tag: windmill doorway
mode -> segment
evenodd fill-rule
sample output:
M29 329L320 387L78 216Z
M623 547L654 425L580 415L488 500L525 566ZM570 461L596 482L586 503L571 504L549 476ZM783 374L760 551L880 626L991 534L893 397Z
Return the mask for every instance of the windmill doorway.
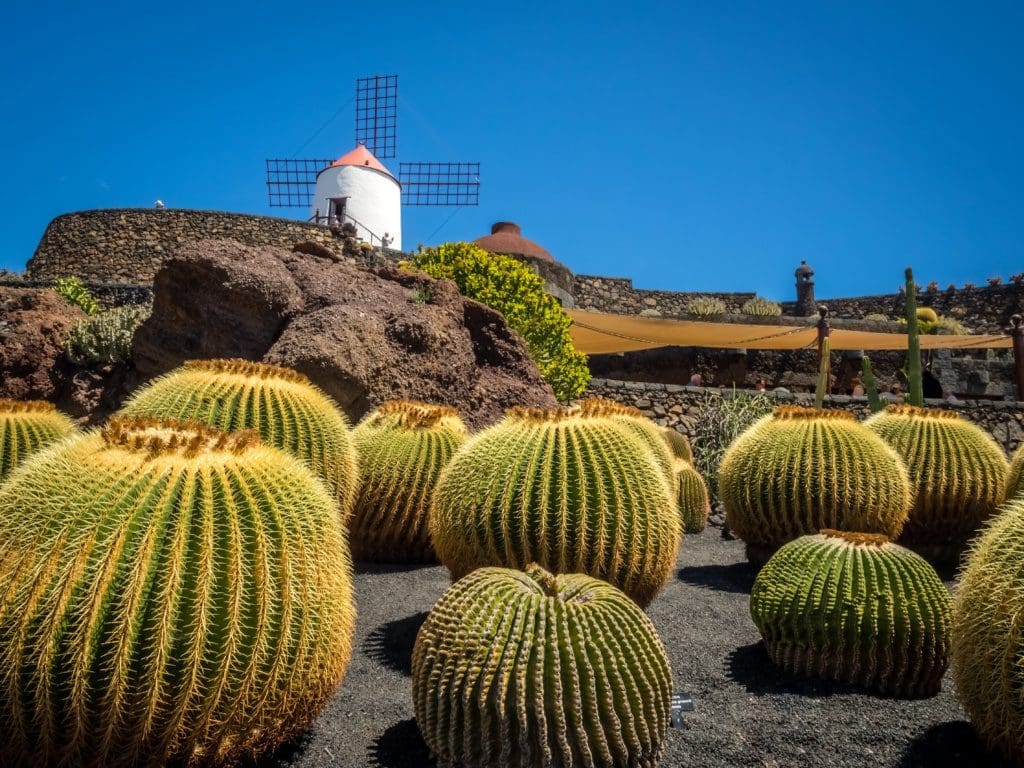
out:
M345 223L347 214L346 211L348 197L337 197L335 198L329 198L328 225L335 225L340 226Z

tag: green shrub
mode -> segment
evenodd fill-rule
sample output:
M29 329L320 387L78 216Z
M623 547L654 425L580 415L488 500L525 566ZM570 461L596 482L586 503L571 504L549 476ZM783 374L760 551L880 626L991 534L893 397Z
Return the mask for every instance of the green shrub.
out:
M862 318L866 321L875 322L891 322L891 318L884 314L880 313L871 313Z
M741 308L742 313L748 315L764 317L774 317L781 316L782 312L781 304L759 297L755 297L744 303Z
M76 323L69 332L63 343L64 350L70 362L77 365L99 365L123 362L129 359L132 340L135 332L139 326L150 314L150 308L146 306L124 306L100 312Z
M773 403L763 394L750 394L734 391L731 396L725 397L718 395L707 394L702 402L698 405L690 431L690 438L694 459L692 463L706 481L712 501L717 500L718 477L718 467L727 448L739 435L760 418L773 411Z
M472 243L448 243L435 248L423 249L414 255L409 265L437 279L447 278L454 281L463 295L501 312L509 325L523 336L528 352L559 400L565 401L576 397L584 391L590 379L586 356L574 349L569 331L572 320L555 299L544 291L544 281L525 264L509 256L492 254Z
M79 307L88 315L95 315L102 311L102 306L78 278L69 276L56 280L53 289L70 304Z
M686 306L686 313L700 317L715 317L724 314L726 309L724 302L716 298L708 296L700 296L690 300Z

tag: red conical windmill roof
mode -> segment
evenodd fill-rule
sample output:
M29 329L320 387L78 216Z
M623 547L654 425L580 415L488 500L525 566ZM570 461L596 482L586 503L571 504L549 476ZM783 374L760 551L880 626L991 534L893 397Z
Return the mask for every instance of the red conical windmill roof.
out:
M382 172L394 178L392 173L363 145L359 144L356 148L332 162L329 167L350 166L357 166L368 167Z

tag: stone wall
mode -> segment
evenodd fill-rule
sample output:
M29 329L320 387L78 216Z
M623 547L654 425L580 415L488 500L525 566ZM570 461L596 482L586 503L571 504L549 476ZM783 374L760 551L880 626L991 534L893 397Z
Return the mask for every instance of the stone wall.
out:
M956 288L952 286L944 290L933 290L923 289L918 296L918 305L931 307L940 315L951 317L961 322L974 333L1001 334L1009 324L1009 317L1016 313L1024 313L1024 282L1011 283L1005 285ZM862 318L870 314L882 314L894 319L904 315L904 294L896 294L827 299L818 300L829 307L831 315L838 317ZM795 302L783 302L783 312L793 315L796 306Z
M608 398L637 408L661 425L672 427L689 436L695 410L706 397L730 397L732 390L643 382L592 379L586 395ZM988 430L1008 453L1015 451L1024 439L1024 402L978 401L950 404L940 400L926 400L926 406L953 410ZM825 407L848 409L859 418L865 418L869 413L866 399L843 396L826 397ZM779 403L813 404L813 394L770 393L766 396Z
M213 238L228 238L250 245L269 245L289 247L299 241L311 241L340 252L340 237L330 228L306 222L243 214L175 209L106 209L71 213L55 218L50 222L25 270L26 280L48 281L71 274L90 284L149 284L162 261L184 243Z
M650 316L680 317L687 315L686 306L694 297L713 297L725 302L727 313L739 313L743 303L755 296L754 292L683 292L652 290L634 288L631 279L583 275L575 275L574 280L574 296L577 309L619 314L642 314Z

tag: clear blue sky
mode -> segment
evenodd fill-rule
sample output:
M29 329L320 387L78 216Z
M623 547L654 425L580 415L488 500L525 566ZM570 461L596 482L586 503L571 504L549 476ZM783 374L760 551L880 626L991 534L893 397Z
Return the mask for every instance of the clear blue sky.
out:
M463 209L405 209L405 245L477 238L496 220L511 219L577 273L630 276L638 287L710 290L755 290L776 300L793 297L793 270L802 258L815 266L818 297L894 291L910 264L921 282L975 282L1024 270L1024 47L1021 3L873 2L577 2L457 3L209 3L137 1L129 3L8 3L0 17L0 134L5 150L0 198L0 266L22 269L51 217L76 209L150 205L159 197L169 206L305 217L308 211L268 208L263 158L339 156L353 147L353 86L357 76L399 74L399 160L477 160L483 165L480 207Z

